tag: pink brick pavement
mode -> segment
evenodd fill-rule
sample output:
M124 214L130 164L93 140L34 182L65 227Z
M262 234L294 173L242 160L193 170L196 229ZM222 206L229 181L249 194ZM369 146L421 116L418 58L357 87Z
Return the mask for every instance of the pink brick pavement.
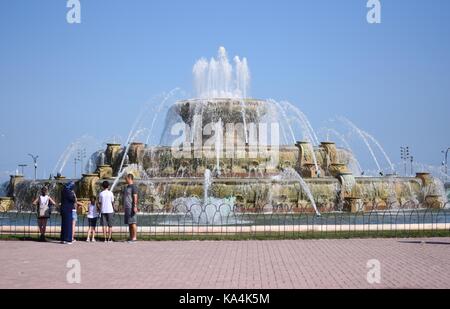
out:
M450 288L450 238L434 238L430 239L362 239L340 240L226 241L184 241L121 243L91 243L78 242L70 246L51 243L0 241L0 288L187 288L191 289L202 288L248 289L297 288ZM81 264L81 284L69 284L66 280L66 262L71 259L78 259ZM381 264L381 284L369 284L366 279L368 269L366 264L369 259L378 259Z

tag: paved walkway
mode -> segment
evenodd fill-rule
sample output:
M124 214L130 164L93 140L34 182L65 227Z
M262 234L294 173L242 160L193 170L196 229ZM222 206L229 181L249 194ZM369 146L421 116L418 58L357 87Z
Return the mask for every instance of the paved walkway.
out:
M0 288L204 288L223 288L227 289L244 288L444 288L450 288L450 238L434 238L430 239L381 239L317 240L255 241L186 241L122 243L91 243L77 242L71 246L52 243L0 241ZM67 284L67 261L77 259L80 263L81 284ZM369 284L367 280L367 262L373 259L380 261L381 284Z

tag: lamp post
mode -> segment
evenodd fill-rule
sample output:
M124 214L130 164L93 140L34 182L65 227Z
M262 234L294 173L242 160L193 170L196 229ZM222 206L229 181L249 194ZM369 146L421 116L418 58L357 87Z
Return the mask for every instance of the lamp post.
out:
M34 179L36 182L37 178L37 170L38 166L37 164L37 160L39 157L38 155L28 154L32 159L34 163Z
M407 173L407 161L411 159L409 148L409 146L403 147L404 146L400 147L401 158L404 164L404 174L406 177Z
M86 157L86 149L79 149L77 155L77 159L80 163L80 172L83 173L83 161Z
M80 161L77 157L75 158L74 159L74 179L78 178L77 177L77 162Z
M24 173L24 168L28 166L27 164L19 164L18 167L21 168L21 174L23 177Z
M450 146L449 148L446 149L448 150L442 150L442 152L444 155L444 159L443 164L444 168L444 172L446 176L446 180L448 180L448 154L450 150Z

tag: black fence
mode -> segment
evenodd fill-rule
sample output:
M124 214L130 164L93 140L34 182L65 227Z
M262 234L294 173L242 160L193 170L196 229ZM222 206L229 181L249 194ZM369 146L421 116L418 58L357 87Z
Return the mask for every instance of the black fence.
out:
M448 202L443 209L424 209L419 207L407 208L382 207L388 209L376 209L354 213L344 212L327 212L318 216L309 209L304 210L292 207L273 208L269 211L247 212L229 205L200 204L184 205L174 208L169 211L160 211L138 214L138 236L142 239L173 238L173 239L200 238L260 239L271 238L317 238L350 237L402 237L425 236L450 236L450 205ZM0 239L33 239L39 237L38 221L36 212L9 211L0 213ZM118 240L124 240L128 238L128 227L124 223L124 213L115 213L113 221L113 239ZM47 222L46 237L59 239L61 220L60 213L54 212ZM88 220L86 215L78 215L76 226L76 238L83 239L86 235L88 227ZM100 219L96 230L97 238L102 240L102 228Z

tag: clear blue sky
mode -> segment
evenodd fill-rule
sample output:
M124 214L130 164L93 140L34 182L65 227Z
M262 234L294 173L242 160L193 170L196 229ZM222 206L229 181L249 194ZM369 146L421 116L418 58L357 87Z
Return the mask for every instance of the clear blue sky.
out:
M394 161L399 161L399 147L403 144L410 145L417 161L438 165L442 158L440 150L450 145L450 0L382 0L382 24L373 26L366 22L366 0L321 1L277 0L266 1L148 0L82 0L82 24L72 26L66 22L66 1L0 0L0 170L4 179L6 171L15 170L18 163L29 162L28 151L41 155L40 177L44 170L49 173L66 145L85 133L103 141L111 135L126 136L142 105L151 97L178 86L191 93L192 88L191 71L196 58L214 56L219 46L224 45L231 56L238 54L248 58L252 74L252 96L260 98L286 99L301 107L317 130L336 114L346 116L380 140ZM374 168L366 151L358 155L366 168Z

